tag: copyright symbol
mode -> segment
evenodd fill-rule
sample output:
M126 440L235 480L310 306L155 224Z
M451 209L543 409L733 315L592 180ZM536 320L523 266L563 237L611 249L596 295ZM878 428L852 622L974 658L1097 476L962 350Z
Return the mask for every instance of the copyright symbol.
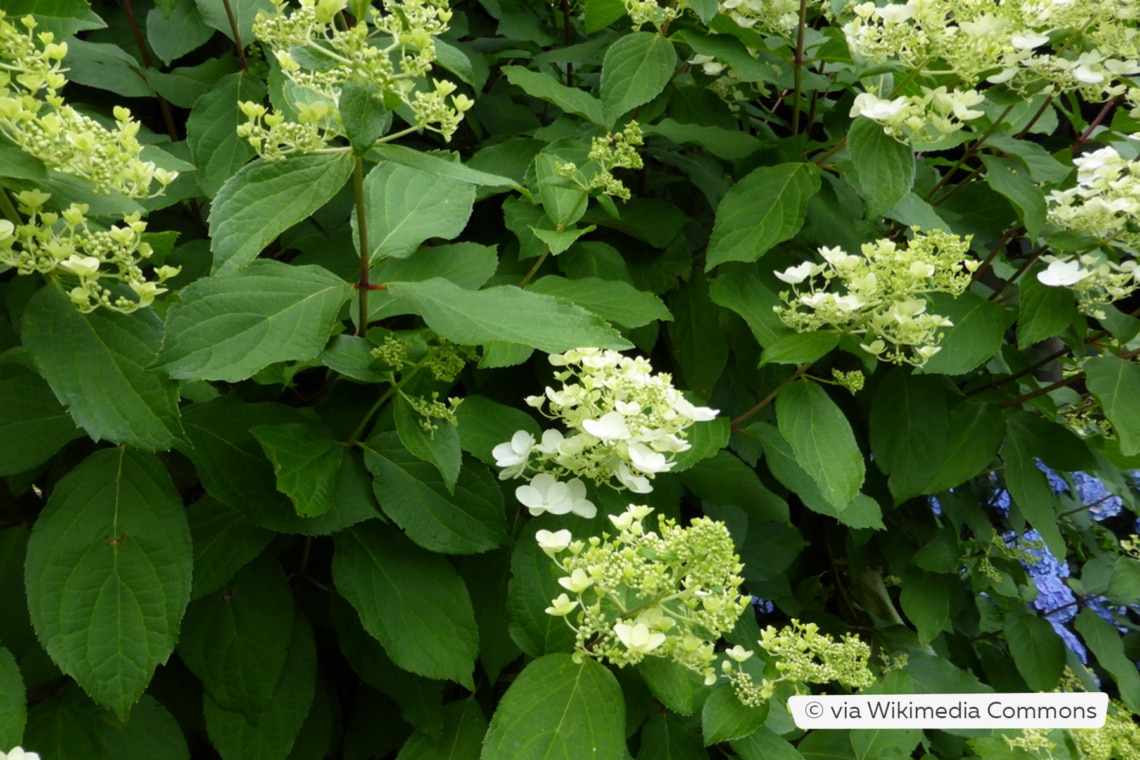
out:
M814 719L819 718L824 714L824 707L820 702L816 701L806 703L805 710L807 716Z

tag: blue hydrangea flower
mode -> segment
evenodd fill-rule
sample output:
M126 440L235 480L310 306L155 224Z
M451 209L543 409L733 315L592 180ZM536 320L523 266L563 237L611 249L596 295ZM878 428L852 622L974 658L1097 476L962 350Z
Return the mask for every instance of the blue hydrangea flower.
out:
M1122 509L1123 503L1121 498L1110 493L1101 480L1083 472L1077 472L1072 475L1077 492L1082 504L1089 507L1089 513L1094 519L1099 521L1118 515Z
M761 597L752 596L751 603L754 609L761 614L771 614L775 612L776 608L774 602L760 598Z
M936 515L942 515L942 507L939 501L936 497L930 496L932 497L928 497L928 502L932 511Z
M1069 490L1069 485L1060 475L1046 465L1040 460L1036 460L1037 467L1045 474L1050 487L1053 492L1058 494L1068 492Z

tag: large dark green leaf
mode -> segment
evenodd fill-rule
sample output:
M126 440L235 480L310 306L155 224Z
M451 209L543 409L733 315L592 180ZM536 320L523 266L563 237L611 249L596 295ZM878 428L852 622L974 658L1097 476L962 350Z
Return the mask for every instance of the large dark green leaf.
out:
M1089 389L1100 403L1119 439L1122 453L1129 456L1140 453L1140 406L1135 402L1140 396L1140 367L1133 362L1123 360L1111 354L1106 354L1086 362L1084 366Z
M198 169L197 180L203 192L209 197L214 197L229 178L254 155L254 149L236 133L238 125L246 122L246 118L238 108L238 103L242 101L262 102L266 93L266 84L247 72L239 72L230 75L218 82L195 103L186 123L187 143Z
M580 664L575 663L569 654L549 654L528 664L508 689L493 717L485 741L481 760L578 760L585 755L595 760L622 760L626 757L625 736L625 706L620 685L605 667L591 659L586 659Z
M325 514L330 507L345 454L344 445L313 425L288 423L280 425L259 426L250 431L258 441L274 468L278 490L291 499L299 517L315 517Z
M61 407L45 381L33 372L15 364L0 364L0 475L12 475L29 469L47 460L68 442L83 435L66 411Z
M451 239L463 231L471 214L475 197L475 185L425 170L384 161L371 171L364 181L370 254L372 260L388 257L406 258L414 254L421 244L430 238Z
M867 203L869 217L878 216L893 206L911 191L915 175L915 156L911 147L886 134L880 124L865 118L854 118L851 123L847 143L855 171L855 177L862 195Z
M898 368L886 376L876 388L870 415L870 441L876 464L880 470L890 476L889 487L896 502L901 502L923 491L939 471L945 452L949 422L945 389L940 379L915 375Z
M1029 612L1023 611L1008 615L1003 628L1004 637L1009 646L1010 653L1017 668L1031 690L1043 692L1053 691L1065 666L1065 644L1048 621Z
M98 311L81 315L59 287L50 284L34 295L24 310L22 340L58 399L67 406L73 420L95 440L105 439L149 450L168 450L181 436L176 384L147 367L154 362L163 338L161 323L150 309L126 315Z
M337 589L355 608L366 630L381 643L394 662L403 669L431 678L453 680L473 689L472 675L478 648L478 633L470 598L462 581L446 559L415 546L397 531L371 523L337 533L331 572Z
M165 661L174 648L182 616L189 600L193 558L189 532L181 500L162 465L153 457L123 448L101 450L91 455L60 481L35 525L28 546L26 580L29 608L38 637L51 658L99 703L111 707L123 721L146 688L157 665Z
M776 399L776 408L779 431L791 446L797 463L816 483L825 499L840 510L850 504L859 492L865 476L864 460L847 418L821 387L809 381L798 381L785 388Z
M676 64L676 55L671 42L664 36L648 32L634 32L620 37L607 49L602 68L600 94L607 124L611 127L623 115L632 109L651 100L664 90L673 75Z

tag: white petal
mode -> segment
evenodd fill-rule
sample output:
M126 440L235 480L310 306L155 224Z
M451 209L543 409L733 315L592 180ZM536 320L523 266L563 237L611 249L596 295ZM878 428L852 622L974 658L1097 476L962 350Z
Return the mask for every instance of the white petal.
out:
M602 441L607 442L614 440L626 440L630 438L630 433L626 425L624 416L617 412L609 412L598 420L584 420L581 426L584 430Z

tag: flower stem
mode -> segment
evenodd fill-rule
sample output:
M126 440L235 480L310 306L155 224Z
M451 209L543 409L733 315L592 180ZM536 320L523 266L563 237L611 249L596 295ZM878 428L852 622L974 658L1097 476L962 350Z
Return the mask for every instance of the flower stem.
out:
M363 182L363 157L357 156L353 172L353 186L358 227L360 266L359 279L355 286L358 294L358 309L357 328L354 335L360 336L365 333L369 319L368 300L368 294L372 288L369 281L371 260Z
M535 263L518 284L520 288L525 287L533 278L550 253L550 249L548 245Z
M248 72L248 63L245 56L243 45L238 28L236 19L231 5L230 0L221 0L225 9L233 37L239 62L243 73Z
M802 69L804 65L804 57L806 22L807 0L800 0L799 11L799 20L797 32L797 39L793 65L794 84L793 99L793 109L791 129L793 135L798 134L801 108L802 82Z
M799 364L791 374L757 404L746 412L731 421L730 426L732 429L736 429L740 423L746 420L771 403L782 390L804 374L811 365L808 363Z

